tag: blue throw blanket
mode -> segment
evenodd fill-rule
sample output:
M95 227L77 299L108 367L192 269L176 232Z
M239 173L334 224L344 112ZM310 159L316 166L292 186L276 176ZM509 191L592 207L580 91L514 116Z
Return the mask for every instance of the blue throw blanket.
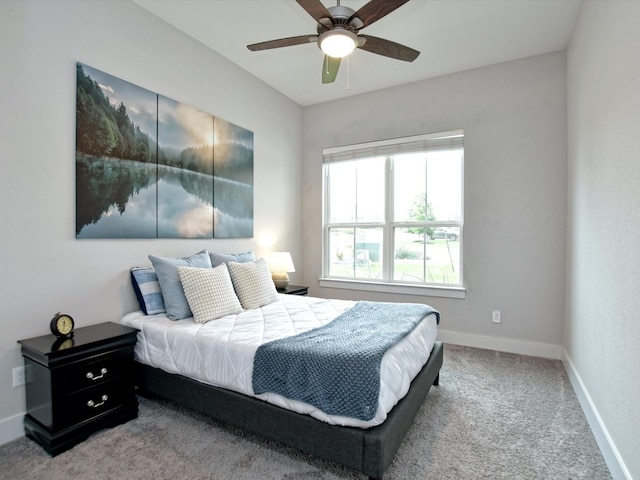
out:
M271 392L310 404L329 414L368 420L374 417L377 409L380 384L380 366L383 355L417 326L426 315L434 312L439 324L439 313L428 305L370 302L358 302L355 306L324 326L298 335L270 342L259 347L254 358L253 389L255 394Z

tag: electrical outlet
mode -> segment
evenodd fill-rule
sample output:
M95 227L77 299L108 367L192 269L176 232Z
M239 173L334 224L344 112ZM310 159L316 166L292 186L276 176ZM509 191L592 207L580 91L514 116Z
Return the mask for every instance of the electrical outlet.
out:
M13 369L13 387L17 387L25 384L26 382L26 375L25 368L26 367L22 366L21 367L17 367Z
M499 310L494 310L492 313L492 322L498 324L502 323L501 322L501 311Z

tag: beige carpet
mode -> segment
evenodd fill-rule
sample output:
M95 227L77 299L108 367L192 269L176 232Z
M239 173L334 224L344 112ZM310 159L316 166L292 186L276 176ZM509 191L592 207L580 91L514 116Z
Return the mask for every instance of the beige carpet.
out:
M440 386L432 389L385 476L385 480L430 479L610 479L609 473L560 362L477 349L446 345ZM235 428L227 427L200 415L161 401L140 397L140 418L118 427L100 432L71 450L51 459L38 445L23 437L0 447L0 479L60 480L81 479L217 480L290 479L365 479L362 475L328 462L321 461Z

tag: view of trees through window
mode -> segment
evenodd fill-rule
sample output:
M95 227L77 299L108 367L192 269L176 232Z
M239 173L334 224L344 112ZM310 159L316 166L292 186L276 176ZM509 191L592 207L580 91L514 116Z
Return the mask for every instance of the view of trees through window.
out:
M429 148L428 144L420 151L325 162L325 197L324 277L407 284L462 285L462 261L461 252L463 221L463 155L461 134L457 143L444 148Z

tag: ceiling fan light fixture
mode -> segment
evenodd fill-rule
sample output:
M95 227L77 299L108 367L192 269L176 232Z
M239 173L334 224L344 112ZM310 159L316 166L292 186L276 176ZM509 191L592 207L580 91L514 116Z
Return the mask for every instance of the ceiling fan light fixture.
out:
M335 28L332 30L326 31L319 36L319 45L322 51L328 56L336 58L343 58L353 52L357 45L358 40L357 36L354 32L341 28Z

